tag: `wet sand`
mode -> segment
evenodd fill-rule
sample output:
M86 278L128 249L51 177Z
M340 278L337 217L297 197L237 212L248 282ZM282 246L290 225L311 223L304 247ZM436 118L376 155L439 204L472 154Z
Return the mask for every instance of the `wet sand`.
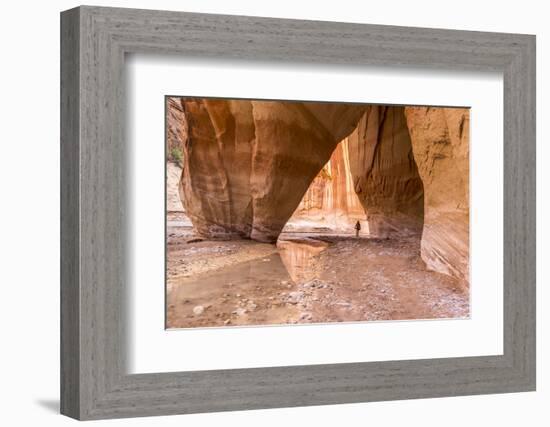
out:
M212 327L240 325L315 323L447 318L463 318L469 315L469 287L446 275L426 270L418 255L418 241L410 236L387 240L351 235L324 233L319 231L282 233L276 246L247 240L229 241L198 241L187 223L176 216L168 220L167 267L167 328Z

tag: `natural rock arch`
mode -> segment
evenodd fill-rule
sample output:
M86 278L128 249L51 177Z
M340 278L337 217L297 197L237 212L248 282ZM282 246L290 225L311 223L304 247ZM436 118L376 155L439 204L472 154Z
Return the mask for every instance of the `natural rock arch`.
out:
M359 105L318 103L233 100L187 99L183 103L187 119L188 138L184 151L184 162L180 192L186 211L198 234L211 238L229 239L237 237L266 242L275 242L284 226L300 202L310 183L325 164L338 143L354 130L366 107Z
M274 242L300 202L310 183L329 159L336 146L346 137L355 189L367 214L371 232L382 237L405 231L422 235L421 254L428 267L468 281L468 244L469 207L468 192L469 114L467 109L357 105L301 102L198 99L185 98L182 102L187 140L184 145L183 171L180 183L180 196L197 234L214 239L248 238L265 242Z

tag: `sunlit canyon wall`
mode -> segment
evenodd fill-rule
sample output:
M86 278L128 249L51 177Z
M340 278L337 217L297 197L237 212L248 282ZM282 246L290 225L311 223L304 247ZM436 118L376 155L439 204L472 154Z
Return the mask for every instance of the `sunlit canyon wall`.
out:
M313 229L320 229L327 228L339 232L353 232L356 221L360 221L362 228L368 232L368 225L365 211L354 189L354 181L351 172L348 143L348 139L344 138L336 147L329 160L312 182L293 215L289 220L285 229L289 231L300 228Z

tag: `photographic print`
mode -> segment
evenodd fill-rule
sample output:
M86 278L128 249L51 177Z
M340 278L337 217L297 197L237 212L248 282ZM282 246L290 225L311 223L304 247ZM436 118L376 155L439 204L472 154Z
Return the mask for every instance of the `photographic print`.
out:
M166 96L166 325L168 329L349 322L467 318L470 314L469 269L469 108L271 100L227 99Z

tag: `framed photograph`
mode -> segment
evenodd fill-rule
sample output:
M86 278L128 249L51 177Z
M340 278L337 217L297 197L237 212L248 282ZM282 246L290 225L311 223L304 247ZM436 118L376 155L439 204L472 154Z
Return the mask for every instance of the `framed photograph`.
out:
M61 13L61 413L82 420L344 403L535 390L535 36L81 6Z
M166 215L167 255L166 328L183 328L371 321L469 317L469 108L369 105L348 103L171 97L167 97ZM435 197L424 200L431 191Z

